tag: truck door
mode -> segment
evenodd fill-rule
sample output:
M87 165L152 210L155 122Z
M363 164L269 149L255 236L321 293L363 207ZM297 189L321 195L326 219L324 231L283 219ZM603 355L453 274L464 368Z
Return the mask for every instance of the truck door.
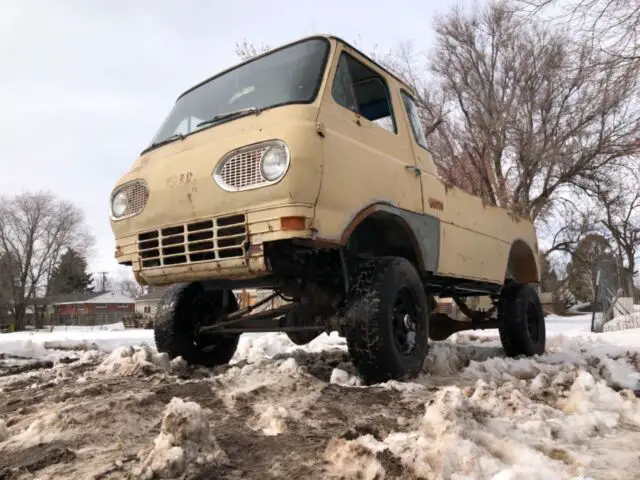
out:
M413 154L406 130L399 127L392 100L394 92L390 89L383 72L374 64L366 60L354 50L338 43L317 121L323 133L323 159L322 184L316 206L315 226L320 230L325 238L338 238L357 213L376 203L387 203L403 209L419 212L423 210L420 180L411 169L415 167Z

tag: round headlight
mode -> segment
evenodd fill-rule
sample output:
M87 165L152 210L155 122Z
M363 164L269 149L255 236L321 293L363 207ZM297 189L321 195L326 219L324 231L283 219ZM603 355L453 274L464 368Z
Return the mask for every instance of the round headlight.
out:
M119 191L113 198L111 206L112 215L116 218L122 217L126 211L128 200L126 193L123 191Z
M280 145L275 145L268 148L264 153L261 160L261 172L265 179L269 181L275 181L282 177L286 172L288 165L288 153L284 146Z

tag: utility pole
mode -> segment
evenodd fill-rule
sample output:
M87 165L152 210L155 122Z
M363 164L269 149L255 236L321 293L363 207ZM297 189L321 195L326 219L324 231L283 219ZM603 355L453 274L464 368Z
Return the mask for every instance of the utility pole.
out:
M96 272L96 275L100 275L102 279L101 286L101 292L97 292L100 293L104 293L106 292L107 280L107 272L105 271L101 272Z

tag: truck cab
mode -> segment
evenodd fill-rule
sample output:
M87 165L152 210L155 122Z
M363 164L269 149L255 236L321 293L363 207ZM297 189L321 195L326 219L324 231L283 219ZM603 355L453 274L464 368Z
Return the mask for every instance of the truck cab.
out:
M114 188L109 203L118 263L130 266L138 282L144 285L170 285L155 318L157 348L196 364L214 365L230 360L241 332L284 331L294 343L305 344L323 332L337 331L345 336L352 357L365 382L418 375L428 350L428 339L440 340L457 331L473 328L499 328L507 355L532 355L544 352L544 318L535 286L539 279L538 247L533 223L440 181L420 119L418 97L409 85L339 38L324 35L305 38L257 56L218 74L181 94L153 139ZM255 306L240 307L231 292L239 287L268 289L283 304L272 309L256 311ZM452 297L469 319L460 322L435 312L435 297ZM467 307L465 299L478 296L489 298L492 307L484 312Z

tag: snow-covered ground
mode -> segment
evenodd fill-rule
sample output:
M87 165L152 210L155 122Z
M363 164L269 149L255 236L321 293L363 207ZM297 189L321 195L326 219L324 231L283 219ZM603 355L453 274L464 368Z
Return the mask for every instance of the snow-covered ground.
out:
M640 477L640 401L634 392L640 390L640 329L590 334L590 315L571 317L547 316L547 353L539 358L505 359L495 331L462 332L443 342L433 342L421 376L410 382L362 386L348 358L343 338L323 335L304 347L296 347L282 334L244 334L232 363L214 370L193 368L154 351L152 330L123 330L120 324L101 329L60 328L52 332L24 332L0 335L0 478L342 478L549 479L631 479ZM23 367L36 360L38 368L24 373Z

